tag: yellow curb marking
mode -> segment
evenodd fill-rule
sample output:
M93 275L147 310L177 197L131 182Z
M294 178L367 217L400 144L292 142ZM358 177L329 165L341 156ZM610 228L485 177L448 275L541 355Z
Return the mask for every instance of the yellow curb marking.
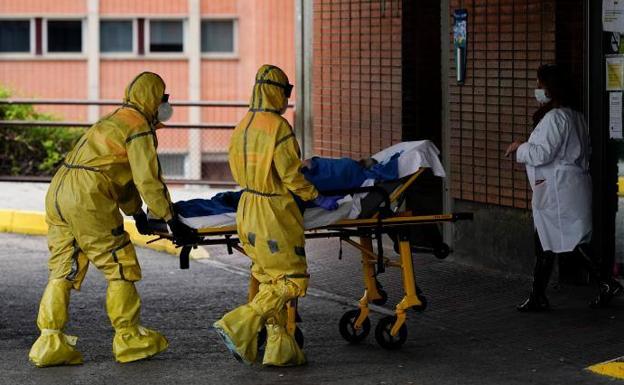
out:
M624 379L624 357L620 357L613 360L593 365L587 368L588 370L601 375L612 377L619 379Z
M47 235L47 225L45 221L45 214L41 212L0 209L0 232L18 233L32 235ZM146 236L139 234L135 226L134 221L124 220L124 228L129 234L131 240L135 245L179 256L181 248L177 248L170 240L161 240L147 244L147 242L155 238L154 236ZM195 259L204 259L209 258L209 253L202 246L191 250L190 258Z

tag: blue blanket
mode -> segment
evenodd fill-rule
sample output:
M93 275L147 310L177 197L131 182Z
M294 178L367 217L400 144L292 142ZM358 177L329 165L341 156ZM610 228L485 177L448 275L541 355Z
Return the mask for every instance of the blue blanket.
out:
M361 186L366 179L373 179L377 181L394 180L398 178L398 152L387 162L383 164L376 164L369 168L362 167L358 162L348 158L334 159L317 157L311 158L311 167L302 169L305 178L309 181L320 191L353 189ZM194 199L186 201L179 201L174 204L177 213L186 218L215 215L236 212L242 191L220 193L209 199ZM310 202L303 202L293 195L300 209L315 206Z
M179 201L174 204L176 212L183 217L188 218L215 215L226 213L236 212L239 200L242 194L242 189L241 191L220 193L209 199L195 199L184 201Z
M400 154L396 153L388 162L376 164L369 168L362 167L356 160L348 158L333 159L329 158L313 157L311 160L311 165L302 169L305 178L313 184L318 190L322 191L352 189L360 187L365 180L372 179L379 181L394 180L398 178L398 158Z

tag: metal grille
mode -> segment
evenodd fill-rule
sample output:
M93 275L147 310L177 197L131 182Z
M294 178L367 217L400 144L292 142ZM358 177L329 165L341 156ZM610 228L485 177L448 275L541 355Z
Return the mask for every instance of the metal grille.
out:
M319 155L334 156L364 157L401 140L401 13L402 1L396 0L358 2L352 1L342 2L319 0L314 2L314 80L313 97L314 119L314 152Z
M450 55L452 59L450 74L451 148L452 190L454 198L486 203L523 208L529 207L530 194L524 168L517 165L513 159L504 158L503 153L509 143L516 139L526 140L532 128L531 116L537 105L533 96L537 69L542 63L555 62L555 0L451 0L451 10L465 7L468 11L468 58L466 82L463 86L457 85L454 77L455 68L453 50Z

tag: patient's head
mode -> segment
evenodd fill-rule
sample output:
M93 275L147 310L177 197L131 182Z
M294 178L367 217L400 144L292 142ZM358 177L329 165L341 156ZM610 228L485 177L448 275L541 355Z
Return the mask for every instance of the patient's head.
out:
M379 162L373 158L369 158L371 157L367 158L363 158L358 161L358 162L360 165L362 167L367 169L372 167L373 166Z

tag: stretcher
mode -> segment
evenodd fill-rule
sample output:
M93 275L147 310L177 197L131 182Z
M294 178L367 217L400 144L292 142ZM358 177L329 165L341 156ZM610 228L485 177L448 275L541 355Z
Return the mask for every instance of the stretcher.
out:
M348 195L361 198L358 218L345 217L316 227L308 227L309 223L320 223L306 220L305 239L337 238L360 251L364 289L358 308L345 312L339 322L339 332L348 343L357 344L366 338L370 332L369 304L384 305L389 297L376 277L389 268L397 268L401 270L404 297L395 305L395 315L382 318L375 328L375 340L385 349L395 349L401 347L407 338L407 310L424 311L427 305L427 300L416 283L412 258L413 248L410 239L411 227L473 219L472 213L457 213L433 215L415 215L403 208L407 191L429 167L418 167L416 171L397 180L349 190L321 192L327 195ZM190 250L199 245L225 245L229 254L235 251L246 254L240 244L235 225L201 227L194 230L196 238L190 243L180 243L167 231L155 231L159 238L169 239L181 247L180 258L180 268L188 270ZM297 310L297 300L287 303L288 317L287 331L302 345L303 336L296 323L300 320ZM439 258L445 258L450 252L449 247L441 241L429 248L418 248L419 252L430 252ZM384 251L384 234L392 240L398 257L388 257ZM248 290L248 301L252 300L258 291L258 281L251 275Z

